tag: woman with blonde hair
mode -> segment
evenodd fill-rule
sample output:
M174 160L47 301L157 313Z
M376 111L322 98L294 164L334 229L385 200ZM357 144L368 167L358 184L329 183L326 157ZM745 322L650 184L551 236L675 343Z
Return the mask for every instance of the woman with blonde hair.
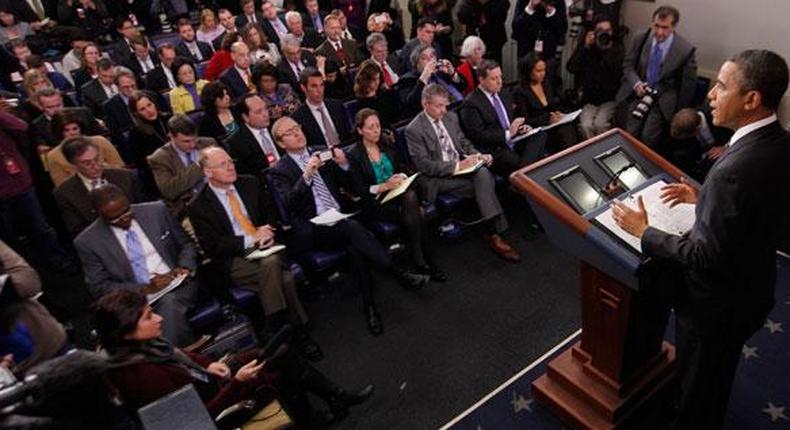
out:
M212 9L205 8L201 11L200 18L200 25L196 32L196 37L198 41L204 42L213 45L213 41L221 35L225 31L224 27L220 26L216 15Z
M257 64L260 60L265 60L274 65L278 64L280 60L280 54L275 44L269 42L264 32L258 23L247 23L241 30L242 39L248 47L250 52L250 57L253 64Z

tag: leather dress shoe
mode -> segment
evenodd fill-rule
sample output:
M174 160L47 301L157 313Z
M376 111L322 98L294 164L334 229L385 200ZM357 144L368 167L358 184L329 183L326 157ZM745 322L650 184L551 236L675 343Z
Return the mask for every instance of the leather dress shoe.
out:
M310 361L317 362L323 359L324 355L319 345L309 335L304 328L296 329L293 340L299 349L302 355Z
M429 280L430 276L425 274L403 270L398 273L398 279L401 284L407 289L412 290L417 290L423 287Z
M381 317L374 305L369 305L365 307L365 315L368 328L371 334L375 336L379 335L383 333L383 323Z
M490 235L486 235L485 238L492 250L499 256L507 261L514 263L520 262L521 258L517 251L513 248L498 234L494 234Z
M329 401L329 407L336 421L342 420L344 418L349 414L349 408L362 403L368 399L373 393L375 389L374 385L370 384L357 391L350 392L340 389Z
M425 265L418 269L421 274L429 275L431 281L438 282L442 283L447 281L448 277L438 266L434 265Z

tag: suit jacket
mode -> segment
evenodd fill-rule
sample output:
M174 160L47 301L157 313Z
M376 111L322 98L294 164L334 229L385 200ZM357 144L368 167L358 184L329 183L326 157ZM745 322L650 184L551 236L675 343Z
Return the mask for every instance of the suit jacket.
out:
M193 56L191 52L187 46L185 41L181 40L175 47L176 53L179 56L192 60L192 62L197 63L203 62L209 60L213 54L213 48L207 43L196 40L195 41L200 52L203 58L199 59Z
M236 28L240 30L249 22L247 16L242 13L236 14L235 20ZM259 12L255 12L256 19L258 23L262 23L264 21L264 17Z
M345 60L344 62L340 60L336 50L328 39L327 39L316 48L315 54L324 56L329 60L333 60L339 65L346 65L350 66L357 65L362 61L362 57L360 53L357 45L354 40L340 38L340 42L345 55Z
M239 73L234 66L232 66L220 74L219 78L228 88L232 98L235 99L250 91L244 79Z
M90 74L85 68L81 67L70 72L74 83L74 87L78 95L81 96L82 87L86 84L94 79Z
M177 150L171 141L156 150L147 159L157 186L164 200L175 217L181 219L185 214L186 204L194 197L195 189L203 179L203 171L196 162L189 166L185 166L178 154ZM216 144L214 138L198 137L197 148L201 149Z
M170 85L164 70L162 69L166 66L160 63L158 63L156 68L150 71L146 76L146 89L157 93L161 93L173 89ZM175 81L175 74L173 77Z
M354 195L360 198L360 205L365 216L374 219L379 219L384 212L383 207L376 199L377 195L371 193L370 188L378 184L370 159L368 158L367 151L362 143L358 142L351 147L347 153L347 157L350 163L350 170L353 187ZM392 143L386 143L383 141L379 143L381 154L386 154L393 167L393 174L397 173L412 174L406 163L395 149Z
M115 64L124 64L134 53L129 43L124 39L122 38L112 45L111 58Z
M101 84L98 79L92 79L81 87L81 96L82 104L91 110L94 115L100 118L105 118L105 113L102 107L103 103L107 101L108 97Z
M299 82L299 77L294 72L284 55L283 55L278 65L278 69L282 82L290 84L297 94L303 95ZM316 63L315 56L308 51L302 50L301 57L303 67L316 67Z
M60 143L60 140L55 138L52 132L51 121L43 114L32 121L31 126L34 142L38 145L44 145L54 147ZM98 123L90 110L84 107L71 107L69 108L64 108L64 111L70 111L75 113L85 125L84 135L89 136L103 135L108 131Z
M401 105L407 115L414 115L421 110L421 102L422 92L426 85L419 79L420 73L414 70L400 76L399 80L394 90L397 90ZM451 77L446 74L438 71L433 77L440 78L445 84L446 89L451 85L459 91L459 98L462 97L463 91L466 86L466 81L464 77L459 75L459 82L454 82ZM455 100L450 94L450 103L459 102L463 100Z
M303 172L296 163L289 155L285 155L269 170L269 177L271 181L273 197L280 202L283 210L280 214L283 222L291 225L290 235L288 245L291 252L296 253L302 252L312 247L313 225L309 220L317 215L313 191L311 187L303 180ZM349 173L345 171L332 161L323 165L319 170L321 176L330 192L341 207L341 212L348 213L353 209L353 203L345 197L344 191L350 191L353 187Z
M100 217L75 238L74 243L83 266L87 286L92 295L97 298L116 288L123 288L138 291L145 285L136 282L128 257L108 224ZM171 268L182 267L195 271L197 265L195 247L178 222L171 217L163 203L158 201L132 205L135 219L161 257Z
M549 125L550 121L551 112L560 111L560 101L559 97L555 95L551 85L549 85L548 81L544 81L542 85L546 100L548 104L544 106L540 100L530 87L526 87L522 85L517 86L513 92L512 99L515 107L513 115L516 117L526 117L526 123L533 127L544 126Z
M261 177L262 173L270 167L266 156L255 137L250 130L245 124L240 123L239 129L226 139L226 145L232 158L236 161L236 171L241 174L251 175L257 178ZM272 142L275 146L275 149L279 151L279 147L274 143L272 135ZM280 153L281 158L284 155Z
M35 12L32 7L28 4L26 0L6 0L8 5L14 12L17 22L22 21L31 23L40 21L39 17ZM45 16L56 20L58 16L57 5L58 1L52 0L41 0L41 3L44 9Z
M306 103L301 106L293 113L292 117L296 122L300 124L305 135L309 146L314 146L327 147L328 145L324 135L309 106ZM325 99L324 103L337 132L339 139L342 141L350 137L351 133L351 129L342 102L332 99Z
M525 9L530 0L518 0L516 4L512 23L511 36L517 43L518 56L519 58L533 51L536 40L540 38L543 42L543 52L544 58L553 59L557 51L557 46L564 42L568 26L567 22L565 2L555 2L556 10L552 16L548 18L544 7L540 7L531 15L526 13Z
M304 12L303 17L304 27L307 28L307 27L311 28L318 33L323 36L324 31L319 31L314 22L312 17L308 13ZM318 13L322 27L323 28L324 19L328 14L322 10L319 10Z
M505 130L501 126L494 108L482 90L478 87L465 99L460 109L461 124L467 135L477 148L484 152L493 153L498 147L507 147ZM511 123L514 117L512 97L506 92L502 91L498 94Z
M733 320L741 326L753 330L761 327L774 302L774 288L776 277L775 252L788 226L790 171L786 167L790 161L790 137L777 121L747 134L730 146L712 168L699 190L697 203L695 208L696 220L690 231L680 237L649 227L640 238L644 255L670 260L681 266L683 282L675 308L679 314L690 317L702 331L715 329L715 324L725 320Z
M134 55L129 57L124 65L128 68L133 71L135 75L138 79L138 82L142 82L143 84L147 85L147 76L151 73L158 69L160 65L160 60L155 52L150 52L149 57L154 65L154 69L150 70L148 73L144 73L142 66L137 56ZM146 86L145 88L150 89Z
M269 42L274 44L279 47L280 45L280 38L274 27L267 19L262 17L262 20L259 22ZM278 14L277 18L281 23L287 30L287 26L283 17L283 14Z
M310 27L304 27L303 31L304 33L302 38L301 45L304 48L315 49L319 47L323 42L325 40L323 36L316 31Z
M410 156L415 169L421 173L426 200L433 201L438 190L438 182L436 178L450 177L455 170L455 162L443 161L441 147L432 122L424 111L415 117L407 126L405 130L405 136ZM447 131L460 158L466 155L478 153L478 151L466 137L459 123L459 119L455 112L449 110L442 119L442 123Z
M79 175L73 175L54 190L54 196L69 234L72 238L77 236L82 230L93 222L98 216L97 212L92 208L89 192ZM121 188L131 202L140 201L139 192L134 180L134 175L129 170L109 168L104 170L102 178L108 182Z
M235 235L232 224L221 203L211 188L206 183L188 205L188 214L199 243L210 258L220 261L228 276L234 256L239 257L244 256L244 237ZM277 223L273 211L258 180L251 176L239 175L234 185L240 200L246 209L249 218L253 225L258 226Z
M108 128L115 134L121 132L129 130L134 127L134 120L128 107L121 95L119 93L102 103L102 109L105 113Z
M659 80L656 88L659 92L657 104L666 120L671 120L673 114L680 109L691 106L696 87L697 69L695 54L696 48L675 31L672 44L662 64ZM623 101L634 95L634 85L640 81L646 81L646 72L651 50L652 38L652 31L648 30L635 34L630 49L626 52L623 64L623 80L616 97L618 103Z

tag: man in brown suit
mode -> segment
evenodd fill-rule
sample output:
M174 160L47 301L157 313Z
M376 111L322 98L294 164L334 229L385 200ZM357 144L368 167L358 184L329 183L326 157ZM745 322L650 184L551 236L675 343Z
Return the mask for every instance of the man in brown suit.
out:
M104 168L104 162L103 157L98 146L87 137L78 136L70 138L63 142L62 148L63 156L73 166L77 172L55 189L54 196L69 234L72 238L76 236L96 219L98 215L92 206L89 192L107 183L115 184L123 191L131 202L140 202L139 193L132 172L124 169L110 168Z
M183 220L186 215L186 206L203 184L204 178L202 170L197 163L199 150L217 143L213 138L197 137L197 126L185 115L174 115L168 122L170 141L158 149L148 157L148 162L159 190L172 215L179 220Z

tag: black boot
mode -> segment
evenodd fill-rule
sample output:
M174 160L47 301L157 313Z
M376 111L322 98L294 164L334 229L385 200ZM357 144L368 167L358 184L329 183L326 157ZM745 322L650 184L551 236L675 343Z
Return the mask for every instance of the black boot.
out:
M339 387L317 370L308 365L304 371L302 379L304 388L313 393L326 402L336 421L340 421L348 415L350 407L361 403L368 399L374 392L374 386L370 384L360 390L354 391L346 391Z

